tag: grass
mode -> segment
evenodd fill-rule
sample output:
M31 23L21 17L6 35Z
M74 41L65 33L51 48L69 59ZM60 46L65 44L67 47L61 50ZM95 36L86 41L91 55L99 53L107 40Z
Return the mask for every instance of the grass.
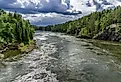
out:
M37 43L33 40L30 40L28 44L27 44L22 43L15 45L19 47L17 48L18 47L14 48L15 46L13 45L15 44L11 44L10 47L13 47L13 49L9 48L3 52L0 53L4 55L4 59L9 58L11 58L18 55L23 53L27 53L31 51L35 48L35 43ZM0 47L2 47L3 44L0 44ZM3 49L1 48L3 51L4 47Z
M35 41L31 40L31 42L30 40L28 44L21 43L19 47L19 49L20 49L22 53L27 53L33 50L34 47L35 49Z
M108 54L115 57L117 57L121 62L121 43L117 42L105 41L96 40L92 41L92 43L93 45L105 50L111 53L113 54Z

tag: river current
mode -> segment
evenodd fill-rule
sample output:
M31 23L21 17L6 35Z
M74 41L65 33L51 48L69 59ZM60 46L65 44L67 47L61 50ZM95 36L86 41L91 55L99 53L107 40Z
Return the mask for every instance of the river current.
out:
M37 31L35 34L34 38L36 41L37 47L39 47L35 49L31 52L27 54L21 54L12 58L12 60L9 59L9 58L5 60L2 60L0 66L0 82L121 82L121 67L120 63L121 63L116 57L109 55L113 53L112 52L100 47L96 46L89 40L75 38L74 36L71 36L60 33L47 32L43 32ZM96 41L96 43L99 43L101 41Z

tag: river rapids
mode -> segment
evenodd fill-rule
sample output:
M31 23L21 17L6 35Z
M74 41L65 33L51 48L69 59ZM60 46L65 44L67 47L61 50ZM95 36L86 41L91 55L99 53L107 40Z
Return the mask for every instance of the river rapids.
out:
M27 54L21 54L12 58L12 60L9 59L9 58L5 60L2 60L0 66L0 82L121 82L121 67L120 62L116 57L110 56L111 52L101 48L94 45L88 40L75 38L74 36L71 36L60 33L47 32L43 32L37 31L35 34L34 39L36 40L37 48L35 49L31 52Z

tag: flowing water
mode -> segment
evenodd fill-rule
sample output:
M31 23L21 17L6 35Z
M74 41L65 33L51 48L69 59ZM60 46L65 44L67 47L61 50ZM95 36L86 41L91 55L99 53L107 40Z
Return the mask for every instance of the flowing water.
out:
M10 59L2 60L1 59L0 70L0 82L121 82L121 65L120 59L121 51L121 47L120 43L117 43L109 42L92 40L78 39L72 36L66 35L60 33L44 32L39 32L39 31L35 33L35 37L34 38L37 42L37 44L38 48L27 54L22 54L14 57Z

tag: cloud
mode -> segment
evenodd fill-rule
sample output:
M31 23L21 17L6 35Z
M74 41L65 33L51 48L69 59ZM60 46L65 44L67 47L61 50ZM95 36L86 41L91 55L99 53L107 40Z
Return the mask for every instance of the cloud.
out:
M17 1L13 3L13 6L20 8L33 9L33 10L46 11L66 11L67 7L66 5L62 4L61 5L61 0L15 0Z
M76 17L72 15L76 15L76 16L81 13L79 11L75 11L77 10L72 8L74 7L70 5L70 0L0 0L0 7L6 10L7 11L12 11L12 12L16 11L22 14L23 18L28 19L29 19L32 24L40 25L44 25L55 24L61 23L71 20L78 18L80 17Z
M48 13L42 14L44 13L41 13L37 14L22 14L24 18L25 19L29 19L31 23L32 24L41 25L45 25L43 26L48 25L63 23L67 21L76 19L81 17L81 15L75 15L77 16L73 15L66 15L54 13Z
M0 0L0 7L9 9L13 8L11 9L18 9L31 10L41 12L48 13L49 12L53 12L65 14L71 14L72 16L72 13L80 14L82 12L80 11L75 11L77 10L72 8L74 7L70 5L70 0L10 0L6 1L4 0Z
M46 13L53 12L65 14L70 14L72 15L76 13L76 14L80 14L82 10L82 13L86 11L84 10L89 10L89 6L94 8L95 7L96 7L96 11L97 10L103 7L108 6L106 5L110 6L115 5L113 6L120 5L121 5L121 2L118 0L0 0L0 7L2 8L19 9L23 10L21 9L25 10L42 12Z
M121 1L117 0L0 0L0 8L2 8L8 11L12 11L12 12L16 11L22 14L24 19L29 19L32 24L40 25L44 25L53 24L61 23L71 20L77 19L92 12L105 9L109 8L113 8L118 5L121 5Z

